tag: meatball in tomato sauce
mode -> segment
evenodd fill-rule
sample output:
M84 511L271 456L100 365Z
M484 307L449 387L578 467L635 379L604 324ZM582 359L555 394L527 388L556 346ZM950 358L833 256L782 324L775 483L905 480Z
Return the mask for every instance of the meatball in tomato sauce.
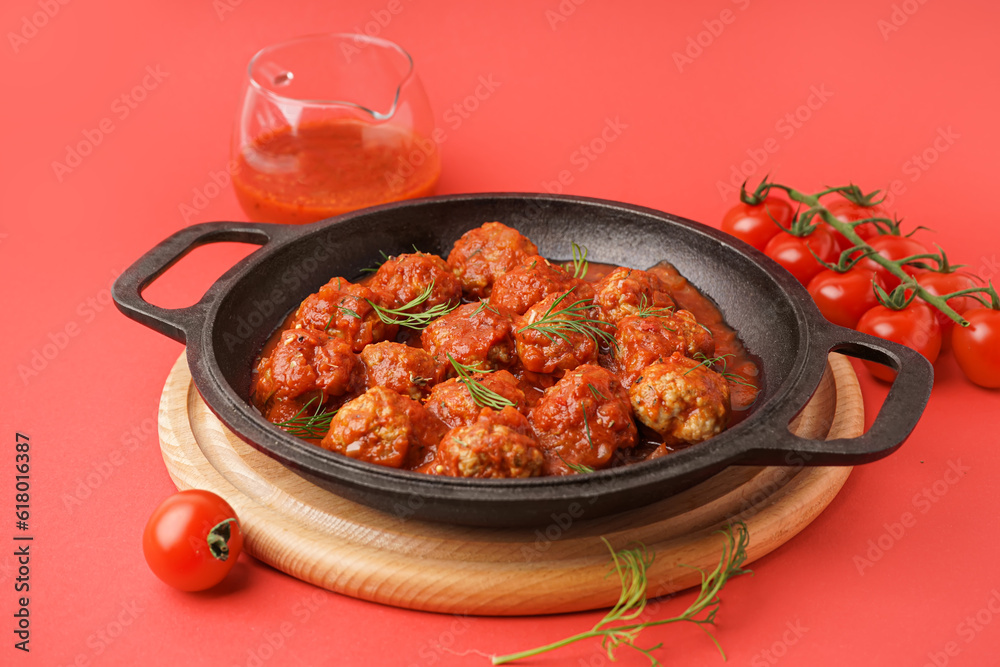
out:
M322 404L330 397L337 397L359 391L363 382L364 370L358 357L347 343L317 331L298 329L283 332L270 354L261 358L257 366L253 389L254 401L268 419L276 423L287 419L303 407L305 401L319 399Z
M545 456L544 475L564 475L572 472L571 466L584 466L595 469L607 466L618 449L633 447L637 440L637 429L632 417L628 394L616 378L605 368L587 364L570 371L541 397L529 414L530 422Z
M726 379L703 363L691 359L677 352L670 357L645 369L628 391L629 397L636 416L647 426L661 435L667 444L693 444L701 442L721 432L727 427L731 412L729 387Z
M470 424L475 421L482 409L475 401L465 382L459 378L452 378L433 387L425 403L428 410L448 426L453 427ZM502 370L490 373L476 373L470 376L473 381L477 382L490 391L509 401L518 411L527 412L527 404L525 393L520 386L519 380L507 371Z
M509 366L516 358L511 319L484 302L462 305L450 313L436 320L425 328L421 336L421 346L453 375L454 371L450 369L449 355L459 363L482 370L489 370Z
M573 292L564 292L549 295L528 309L523 317L514 317L514 335L517 354L523 368L534 373L552 374L571 370L583 364L597 364L599 350L596 337L572 328L544 324L546 316L571 305L575 297ZM590 318L586 312L565 312L559 316L563 321L580 323Z
M544 464L544 456L539 448L526 418L512 407L505 407L501 412L484 408L473 423L451 429L444 436L439 444L434 458L423 470L431 474L461 477L494 478L525 478L540 475Z
M659 314L675 305L661 279L655 275L642 270L618 267L606 275L594 285L594 302L598 306L600 319L616 326L623 317L638 315L642 310Z
M407 312L420 313L440 304L457 303L461 300L462 292L461 283L442 258L435 255L424 253L414 253L391 257L382 264L367 285L371 289L392 296L393 308L399 308L415 300L430 288L430 295L419 304L407 309Z
M488 222L466 233L455 243L447 259L447 264L462 284L463 292L467 298L485 298L490 295L496 278L508 271L522 264L527 257L538 253L537 246L517 231L499 222Z
M393 308L393 297L383 292L374 290L366 286L353 284L340 276L332 279L317 292L304 300L295 314L291 325L291 329L311 329L323 332L332 337L342 339L349 343L355 352L359 352L370 343L393 339L398 331L398 325L384 323L371 304L384 308Z
M710 333L700 326L689 311L680 310L659 316L628 316L620 319L615 337L615 355L623 384L629 388L645 368L678 352L691 357L700 352L710 359L714 354L714 341Z
M329 431L322 441L321 447L356 459L394 468L412 468L426 463L433 455L434 448L446 430L445 426L418 402L384 387L376 386L343 405L332 419Z
M425 350L398 343L386 341L366 346L360 354L360 358L365 367L368 387L380 385L416 400L424 398L430 391L432 386L442 379L444 369Z
M552 263L540 256L536 255L527 258L524 263L496 279L490 299L490 304L500 310L522 315L532 306L540 301L548 295L573 290L574 301L585 300L589 302L594 296L594 289L585 281L575 278L561 267Z

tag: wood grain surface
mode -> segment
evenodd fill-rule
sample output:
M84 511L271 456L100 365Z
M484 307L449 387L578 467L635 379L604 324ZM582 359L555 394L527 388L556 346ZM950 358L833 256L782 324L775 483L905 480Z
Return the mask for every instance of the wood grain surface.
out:
M165 466L178 488L209 489L228 500L240 517L248 553L282 571L323 588L359 598L412 609L473 615L519 615L569 612L612 606L621 592L617 577L607 577L610 560L602 535L617 549L637 540L656 551L655 561L648 572L651 598L696 585L699 573L681 565L713 568L718 563L723 538L714 532L731 521L742 519L749 528L748 563L776 549L808 525L833 499L850 473L850 467L731 467L686 492L644 507L608 517L583 521L564 515L537 529L492 529L451 526L383 513L335 496L300 477L237 438L211 413L194 388L183 353L166 379L159 410L159 435ZM864 429L863 399L850 362L840 355L831 353L826 373L811 401L789 427L802 436L816 438L855 437Z

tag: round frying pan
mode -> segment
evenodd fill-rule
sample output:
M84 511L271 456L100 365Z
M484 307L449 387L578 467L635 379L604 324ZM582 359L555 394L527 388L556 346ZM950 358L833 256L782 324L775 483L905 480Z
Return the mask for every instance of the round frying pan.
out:
M830 324L819 312L805 289L787 272L757 250L710 227L647 208L590 198L532 194L472 194L429 198L379 206L305 226L226 222L200 224L185 228L151 249L119 277L112 290L118 308L130 318L185 344L194 383L209 407L231 430L254 447L329 491L387 512L450 523L498 527L539 525L575 504L589 518L641 506L683 490L730 465L854 465L874 461L895 451L916 425L932 388L932 367L921 355L906 347ZM512 480L450 478L381 467L333 453L291 436L265 420L249 403L251 375L255 356L290 311L334 275L356 276L381 256L408 252L414 247L444 256L463 233L488 221L500 221L519 230L537 244L543 257L570 257L572 242L588 247L593 261L645 269L667 259L698 289L714 301L763 369L764 386L748 418L710 440L651 461L580 475ZM787 426L817 388L831 350L889 365L899 373L871 429L858 438L818 441L792 435ZM234 241L263 246L225 273L193 307L162 309L143 300L142 290L194 247L209 243Z

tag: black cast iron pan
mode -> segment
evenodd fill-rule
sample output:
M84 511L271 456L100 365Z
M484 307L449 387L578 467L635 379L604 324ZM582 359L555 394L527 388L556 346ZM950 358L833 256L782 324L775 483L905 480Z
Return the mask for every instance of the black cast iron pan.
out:
M128 317L185 344L194 382L207 404L226 425L254 447L331 492L399 516L481 526L526 526L546 523L575 504L589 518L643 505L676 493L731 465L856 465L876 460L894 451L914 428L930 394L933 376L931 364L911 349L830 324L822 317L804 288L787 272L757 250L714 229L648 208L588 198L529 194L476 194L436 197L374 207L307 226L222 222L200 224L183 229L149 251L118 278L112 291L117 305ZM487 221L501 221L521 231L538 245L543 257L569 258L571 241L589 247L591 260L645 269L666 259L717 305L763 368L764 387L748 419L708 441L649 462L582 475L514 480L465 479L433 476L377 466L332 453L290 436L266 421L248 402L254 357L287 314L334 275L356 276L381 255L408 252L412 246L444 256L462 233ZM872 428L859 438L822 441L804 439L790 433L787 426L816 389L831 350L890 365L899 373ZM143 289L194 247L224 240L263 245L222 276L195 306L170 310L151 305L141 297Z

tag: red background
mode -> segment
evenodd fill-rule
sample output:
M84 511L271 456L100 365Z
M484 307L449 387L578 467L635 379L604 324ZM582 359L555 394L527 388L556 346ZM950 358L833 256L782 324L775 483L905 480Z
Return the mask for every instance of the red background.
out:
M265 44L316 31L357 31L381 16L380 34L412 52L446 137L441 192L542 190L565 169L573 178L564 191L646 205L716 225L736 195L721 196L717 184L755 155L744 171L754 180L766 173L807 190L853 181L867 188L902 186L893 208L977 273L996 279L1000 238L995 215L998 85L997 9L988 2L674 2L543 2L479 3L399 0L402 11L388 15L389 2L175 0L168 2L6 0L0 13L4 75L0 247L3 450L0 459L0 542L12 544L14 431L31 435L32 462L31 654L12 649L13 547L0 548L0 663L50 664L254 664L267 642L286 632L281 648L262 651L268 665L486 665L474 650L489 654L528 648L591 627L600 612L541 618L461 618L387 608L317 590L244 556L221 590L193 596L166 589L143 563L139 535L152 508L172 490L152 430L163 381L182 347L122 317L108 301L111 279L152 245L188 223L243 217L230 188L204 202L195 197L227 163L231 128L247 59ZM726 588L717 634L733 665L998 665L1000 621L987 605L998 608L996 417L999 394L971 386L948 355L938 362L936 387L922 422L899 453L855 471L829 509L808 529ZM164 306L189 303L245 250L216 248L197 252L150 292ZM712 644L693 626L650 630L645 643L665 642L661 655L670 665L722 664ZM113 128L71 172L57 175L52 166L107 118ZM626 125L617 139L582 172L573 152L599 135L608 118ZM492 77L498 88L456 127L447 111L475 91L480 77ZM531 664L606 665L598 646L587 643ZM149 66L167 74L125 118L115 100L141 84ZM733 20L698 51L689 45L728 9ZM880 537L892 547L862 573L856 563ZM863 387L873 410L885 391L861 370ZM917 518L901 537L884 537L905 511ZM660 614L680 611L693 598L691 592L665 605ZM646 664L642 657L622 651L620 665ZM958 461L969 470L957 480L945 472ZM695 58L679 67L673 55L690 48ZM772 137L779 149L762 157L759 149ZM185 220L180 205L203 207ZM799 110L797 127L781 120Z

